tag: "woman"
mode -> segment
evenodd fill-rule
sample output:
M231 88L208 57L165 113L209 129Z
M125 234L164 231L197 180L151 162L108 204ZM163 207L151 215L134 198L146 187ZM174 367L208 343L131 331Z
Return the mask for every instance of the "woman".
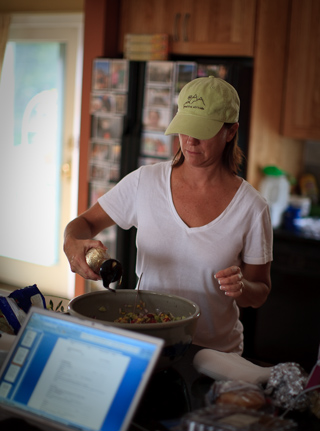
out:
M116 223L123 228L137 227L137 258L136 271L138 277L143 273L140 289L159 290L191 299L200 306L201 312L194 343L221 351L243 353L243 328L239 318L239 307L260 307L265 301L270 291L270 263L272 259L272 231L269 212L267 203L254 188L236 174L241 158L241 152L237 145L238 121L240 102L236 90L220 77L197 78L183 87L178 98L178 112L168 127L166 134L179 133L180 148L173 161L142 167L128 175L90 209L66 226L64 250L69 260L72 271L77 272L85 278L96 280L100 278L86 265L85 254L89 248L103 245L99 242L91 239L100 231Z

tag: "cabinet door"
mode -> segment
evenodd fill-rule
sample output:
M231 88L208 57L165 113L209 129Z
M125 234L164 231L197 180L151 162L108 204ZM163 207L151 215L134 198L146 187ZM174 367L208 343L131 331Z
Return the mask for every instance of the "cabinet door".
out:
M124 34L143 34L166 33L166 27L165 18L166 20L165 0L121 0L120 32L119 37L119 44L118 46L119 52L123 52L124 48Z
M180 0L178 1L166 0L168 17L166 21L167 25L171 23L172 27L168 32L174 36L172 39L171 52L178 54L205 55L242 56L253 56L256 7L256 0Z
M290 38L288 58L288 64L284 110L283 135L299 139L309 139L320 140L320 40L320 4L319 0L310 0L301 2L300 0L292 0L292 8Z
M198 55L245 56L253 56L256 7L256 0L122 0L121 11L121 21L119 43L119 50L123 53L123 38L126 33L148 34L155 33L165 33L170 35L170 52L177 54Z

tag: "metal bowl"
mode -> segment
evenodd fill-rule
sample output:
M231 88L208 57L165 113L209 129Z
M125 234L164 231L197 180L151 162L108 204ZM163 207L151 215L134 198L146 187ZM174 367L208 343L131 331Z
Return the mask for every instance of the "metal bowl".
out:
M105 290L93 292L81 295L71 300L68 305L68 310L70 314L82 318L98 321L101 323L108 325L136 331L149 335L164 339L165 343L158 365L159 368L166 368L182 357L192 342L196 328L197 322L200 315L200 309L198 305L191 301L178 296L165 294L158 292L140 290L137 298L137 290L118 290L114 292ZM120 310L132 311L132 307L136 304L140 304L144 303L145 308L151 313L157 313L160 311L172 313L176 317L183 317L182 319L163 323L145 323L141 324L133 323L122 323L114 322L121 315Z

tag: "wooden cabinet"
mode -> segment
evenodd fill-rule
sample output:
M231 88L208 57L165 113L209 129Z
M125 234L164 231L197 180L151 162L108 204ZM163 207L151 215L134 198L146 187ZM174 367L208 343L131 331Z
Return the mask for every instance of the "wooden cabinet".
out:
M309 0L301 2L300 0L292 0L291 21L289 45L287 74L284 110L283 133L286 136L299 139L307 139L320 140L320 31L320 4L319 0Z
M286 72L287 56L287 37L289 32L291 0L258 0L258 6L257 23L255 44L254 67L250 123L248 164L247 165L247 179L254 187L258 188L263 176L261 168L268 165L274 165L279 167L297 178L302 174L303 165L304 144L302 140L295 139L283 136L280 132L284 111L284 102L283 97ZM300 3L305 5L305 1Z
M121 0L120 26L119 43L118 49L122 54L123 50L124 35L128 33L139 34L165 33L165 17L166 13L165 9L164 0Z
M256 0L122 0L121 13L121 21L119 43L119 51L123 53L123 39L125 33L167 33L170 37L170 52L174 54L193 55L238 56L253 56L256 12Z

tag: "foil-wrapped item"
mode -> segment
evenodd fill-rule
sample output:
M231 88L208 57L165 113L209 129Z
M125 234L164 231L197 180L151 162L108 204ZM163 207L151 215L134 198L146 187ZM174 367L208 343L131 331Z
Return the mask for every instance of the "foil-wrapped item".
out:
M274 405L281 408L304 411L310 406L310 399L306 393L302 393L307 382L308 375L305 371L299 364L291 362L287 363L281 363L273 367L272 367L270 376L265 390L265 394L271 397Z

